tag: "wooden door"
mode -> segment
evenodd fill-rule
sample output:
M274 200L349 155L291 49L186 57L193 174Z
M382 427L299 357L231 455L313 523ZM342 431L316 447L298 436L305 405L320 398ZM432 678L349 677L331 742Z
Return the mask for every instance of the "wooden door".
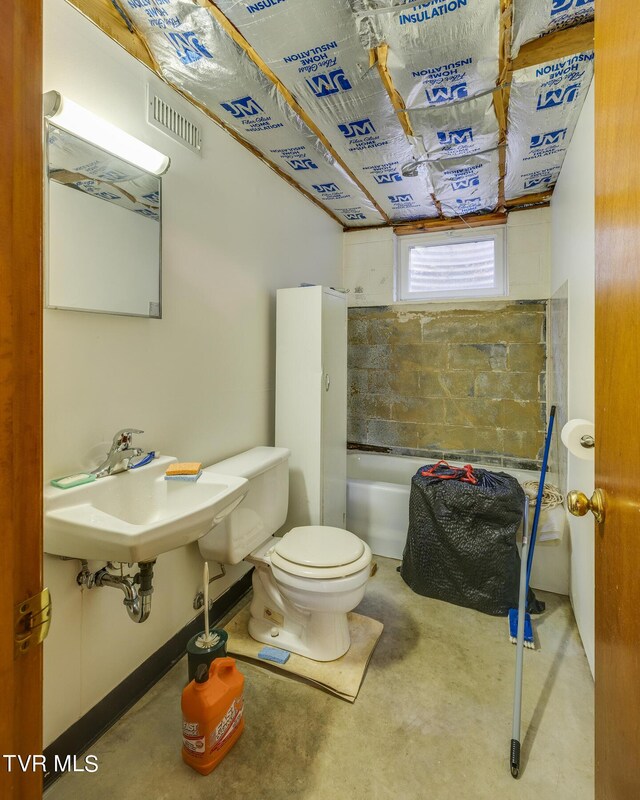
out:
M596 485L605 491L605 521L596 528L596 797L600 800L637 800L640 796L640 584L640 371L640 42L637 35L640 16L638 0L599 1L596 5L596 142Z
M25 773L14 762L9 773L7 755L19 754L24 756L42 753L42 646L36 646L21 655L14 655L14 615L16 606L42 589L42 401L41 378L42 366L41 330L42 308L41 271L42 209L42 117L41 107L42 31L41 0L2 3L3 39L0 48L0 483L0 571L0 636L0 798L30 800L41 796L42 772L30 762Z

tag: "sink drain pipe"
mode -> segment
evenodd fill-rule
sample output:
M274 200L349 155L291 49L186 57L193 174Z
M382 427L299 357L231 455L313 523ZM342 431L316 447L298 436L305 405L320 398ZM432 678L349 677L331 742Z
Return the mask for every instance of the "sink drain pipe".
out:
M98 587L110 587L120 589L125 595L123 601L130 619L137 623L145 622L148 618L151 610L151 597L153 593L153 569L155 560L139 563L140 570L135 576L125 575L114 575L105 567L93 574L89 571L85 562L83 562L83 569L78 576L78 583L89 588Z

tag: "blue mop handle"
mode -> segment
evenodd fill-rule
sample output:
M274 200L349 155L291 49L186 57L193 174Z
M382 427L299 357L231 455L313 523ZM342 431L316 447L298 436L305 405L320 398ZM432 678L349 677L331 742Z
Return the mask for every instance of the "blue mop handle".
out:
M556 405L551 406L549 421L545 443L540 479L534 515L527 559L527 594L528 592L538 525L540 515L549 454L555 415Z
M518 778L520 767L520 752L521 746L520 741L524 646L524 633L526 613L526 604L528 588L526 581L526 565L528 561L528 515L529 509L527 496L525 499L523 514L522 551L520 572L517 632L516 641L516 665L514 687L514 696L512 726L512 733L510 745L510 759L511 773L514 778Z

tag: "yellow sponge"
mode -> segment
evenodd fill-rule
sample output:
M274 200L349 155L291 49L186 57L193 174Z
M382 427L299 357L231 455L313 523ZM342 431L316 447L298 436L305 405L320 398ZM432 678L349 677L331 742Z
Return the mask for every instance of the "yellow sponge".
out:
M202 467L200 462L177 462L170 465L169 466L166 471L166 475L170 476L173 475L194 475L199 473Z

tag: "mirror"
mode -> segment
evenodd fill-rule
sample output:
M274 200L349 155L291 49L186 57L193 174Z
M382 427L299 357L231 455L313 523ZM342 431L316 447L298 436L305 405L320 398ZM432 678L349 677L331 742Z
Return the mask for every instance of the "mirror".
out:
M47 239L48 243L46 307L156 318L161 318L161 179L48 122L46 128L47 201L48 205Z

